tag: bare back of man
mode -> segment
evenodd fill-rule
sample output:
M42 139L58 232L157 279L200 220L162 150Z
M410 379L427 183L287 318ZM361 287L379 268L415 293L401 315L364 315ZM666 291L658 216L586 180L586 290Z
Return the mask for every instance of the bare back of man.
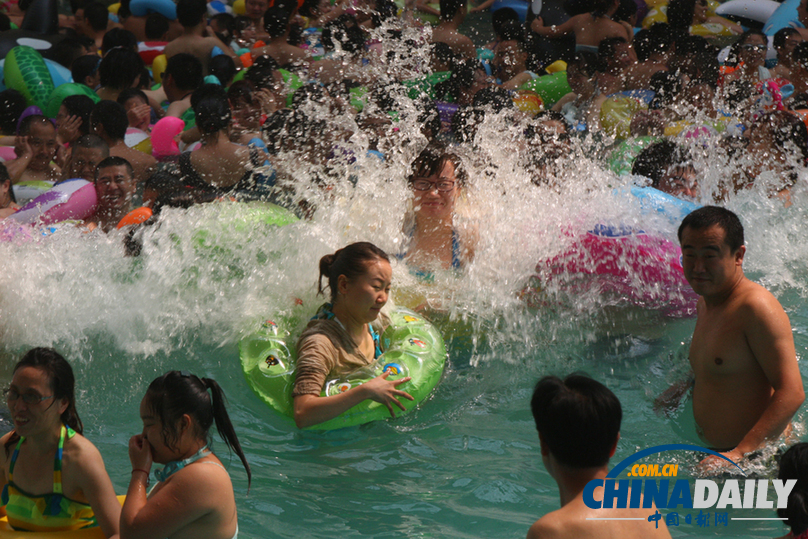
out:
M476 59L476 49L471 39L460 33L449 23L442 23L433 29L431 41L434 43L440 42L445 43L450 47L455 54L470 59Z
M663 539L671 537L662 519L657 526L646 519L654 509L592 509L586 506L581 495L559 509L549 513L533 524L528 532L527 539L649 539L654 538ZM587 520L587 518L602 518L607 516L611 518L641 519L643 520ZM601 500L603 495L603 487L596 487L594 494L595 500Z

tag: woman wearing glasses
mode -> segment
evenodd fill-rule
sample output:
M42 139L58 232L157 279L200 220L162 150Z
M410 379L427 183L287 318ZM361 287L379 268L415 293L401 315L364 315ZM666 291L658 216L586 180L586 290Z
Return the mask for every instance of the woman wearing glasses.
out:
M461 227L456 221L456 205L467 179L467 175L459 157L444 145L435 143L423 150L413 163L413 171L408 183L413 191L413 214L404 228L409 240L401 257L407 265L419 272L428 272L438 269L461 269L474 257L474 235L469 227Z
M2 502L10 524L16 529L32 531L63 531L99 526L106 537L118 536L121 509L99 451L82 434L83 427L75 406L73 369L60 354L49 348L36 348L29 351L15 366L11 383L5 394L14 428L0 439L0 482L2 486Z
M732 45L727 61L728 65L735 64L735 69L724 75L723 83L726 87L729 82L736 80L744 80L752 83L771 78L770 72L764 65L766 60L768 39L760 30L749 30L741 35L736 43Z

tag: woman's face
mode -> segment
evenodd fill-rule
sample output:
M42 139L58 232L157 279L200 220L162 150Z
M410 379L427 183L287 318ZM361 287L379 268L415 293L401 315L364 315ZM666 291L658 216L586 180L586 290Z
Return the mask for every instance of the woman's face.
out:
M29 436L54 430L60 423L60 416L66 410L68 403L66 399L55 399L48 374L44 370L34 367L26 366L18 369L14 374L6 396L7 401L14 427L20 436Z
M151 448L153 462L164 464L172 461L178 458L177 452L169 448L165 442L163 431L163 425L159 417L154 412L149 405L148 395L142 399L140 406L140 414L143 425L142 435Z
M740 47L739 58L747 67L762 66L765 60L767 45L766 41L762 36L752 33Z
M444 219L452 219L455 204L460 188L455 173L454 163L447 161L440 172L427 177L415 177L411 183L414 194L413 206L416 214L420 216Z
M701 24L707 20L708 5L707 0L696 0L694 7L693 24Z
M363 323L369 323L375 320L388 299L392 280L392 269L390 263L384 259L376 258L366 264L366 272L350 281L345 275L340 275L338 279L338 301L344 301L349 312L354 319Z
M255 20L261 19L268 8L268 4L267 0L246 0L245 4L245 8L246 14L250 19Z

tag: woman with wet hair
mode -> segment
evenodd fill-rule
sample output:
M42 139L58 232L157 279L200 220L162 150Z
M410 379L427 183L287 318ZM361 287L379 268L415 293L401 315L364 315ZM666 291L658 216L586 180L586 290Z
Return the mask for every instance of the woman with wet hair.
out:
M9 523L17 530L52 532L75 530L99 526L105 537L117 536L121 509L100 454L94 445L82 435L83 426L76 409L74 375L71 367L59 353L49 348L33 348L15 365L10 385L4 392L14 429L0 439L0 483L2 487L2 501Z
M247 473L248 487L251 481L251 471L225 407L225 396L219 384L211 378L201 378L186 371L171 371L153 380L139 406L144 431L129 440L129 454L133 469L121 517L121 539L177 537L204 537L208 539L236 539L238 532L237 508L230 476L220 461L209 448L211 439L209 432L214 423L225 444L238 455ZM166 465L156 472L157 484L147 495L147 487L152 466L154 462Z
M331 396L320 396L327 380L344 375L373 363L382 354L379 339L387 318L377 322L382 309L388 300L392 277L392 270L388 255L372 243L358 241L321 258L319 268L318 293L323 294L322 279L326 278L330 292L330 302L323 305L304 331L297 344L298 355L293 392L295 422L300 429L331 420L364 400L371 399L386 405L392 416L396 416L393 405L405 410L399 398L413 399L409 394L396 388L411 379L407 377L394 381L387 381L389 371L345 392Z
M456 206L467 180L467 174L459 156L440 143L433 143L425 148L414 161L408 182L413 194L413 211L405 225L405 233L408 239L401 257L417 274L427 276L435 269L462 269L474 256L475 237L470 229L461 227L455 222Z
M797 481L789 494L786 508L777 508L777 515L785 520L784 524L791 528L791 532L779 539L808 539L808 443L800 442L791 447L782 455L778 473L778 479L785 481L793 479Z

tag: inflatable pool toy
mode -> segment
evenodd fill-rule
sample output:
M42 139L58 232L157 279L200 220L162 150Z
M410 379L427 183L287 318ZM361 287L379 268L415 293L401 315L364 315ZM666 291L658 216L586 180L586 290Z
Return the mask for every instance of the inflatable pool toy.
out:
M232 7L234 15L238 15L242 16L246 15L246 4L245 0L234 0Z
M0 146L0 161L8 161L16 159L16 154L15 150L13 146Z
M287 107L291 108L293 95L296 90L303 86L303 82L297 74L284 69L277 70L281 73L284 83L287 89L287 96L286 103Z
M701 206L697 204L686 200L681 199L652 187L641 187L635 186L630 189L631 195L635 197L640 203L641 213L655 213L662 214L667 217L670 222L678 227L684 217ZM622 191L617 191L618 194L622 195Z
M79 220L87 218L94 212L97 201L97 197L94 184L82 179L70 179L56 185L51 189L34 199L7 218L25 224L39 223L44 224L50 224L72 219Z
M542 76L527 82L520 87L521 90L531 90L537 93L541 99L544 107L550 107L565 95L571 91L567 79L566 71L557 71L557 72Z
M533 116L535 116L543 110L543 103L541 98L535 91L529 90L516 90L512 96L512 100L516 109Z
M534 15L536 16L540 15L542 7L542 0L532 0L530 8Z
M167 64L167 58L164 53L154 58L151 66L152 70L152 74L153 78L156 83L161 84L162 82L162 75L166 68Z
M12 186L15 198L19 205L23 206L32 200L43 194L52 188L54 184L53 182L45 181L29 181L25 182L20 182Z
M124 227L140 224L144 222L153 216L153 212L151 208L143 206L145 207L137 208L128 213L120 220L116 226L116 229L120 229Z
M749 20L764 24L768 21L781 4L773 0L729 0L716 8L715 13L720 16L724 17Z
M159 160L169 157L179 155L180 153L176 138L184 129L185 123L182 119L174 117L166 116L158 121L152 129L151 139L152 155Z
M564 251L551 259L540 262L521 295L531 308L546 306L550 298L549 290L556 289L572 297L581 297L587 294L597 294L603 301L616 306L634 306L658 311L669 317L693 316L697 297L684 278L680 247L672 242L628 227L604 225L598 225L579 237Z
M634 162L640 152L652 144L661 140L661 138L652 136L643 136L641 137L633 137L623 140L611 153L607 161L610 170L619 176L630 174L632 170Z
M130 10L132 14L137 17L145 17L152 13L158 13L171 20L176 20L176 4L170 0L132 0L130 3Z
M29 105L35 105L44 110L48 99L54 90L53 82L47 65L38 51L28 46L16 46L5 56L4 71L4 77L6 86L17 90L23 94Z
M693 35L698 35L704 37L715 37L736 36L738 34L722 24L718 23L702 23L704 24L694 25L689 28L689 33ZM656 23L668 23L667 14L668 1L665 1L658 4L653 8L649 10L647 14L642 21L641 25L643 29L648 29ZM720 5L716 0L708 0L707 16L714 16ZM758 0L748 0L751 2Z
M6 516L0 517L0 539L105 539L106 536L99 526L70 531L48 532L40 532L18 531L13 529L10 525ZM125 499L125 495L116 496L120 504L123 505Z
M632 97L616 94L607 98L604 102L601 108L600 118L602 127L609 135L618 139L627 139L630 135L630 123L632 118L635 113L646 108L641 100Z
M388 380L395 380L408 376L413 379L398 387L414 397L414 401L401 399L406 411L398 410L397 415L409 412L427 397L439 381L445 366L446 350L442 337L432 324L416 313L405 308L397 308L390 313L391 323L380 336L383 353L373 364L340 378L327 381L321 395L330 396L344 392L388 371ZM296 339L292 338L291 332L298 325L294 319L278 319L265 321L260 329L239 342L241 364L248 384L259 397L277 413L291 419L293 415L292 389L294 381ZM368 399L333 419L309 428L319 430L330 430L390 418L390 413L385 405Z
M801 0L785 0L777 8L767 21L763 29L764 33L768 36L772 36L781 29L787 27L794 27L799 26L797 22L799 18L797 10Z
M43 112L48 118L55 118L58 113L60 107L65 98L72 95L84 95L90 98L95 103L100 102L100 97L87 86L83 84L70 82L69 83L60 85L53 90L48 99Z
M514 10L518 15L520 22L524 23L526 19L527 13L531 3L526 0L495 0L490 9L491 13L493 13L504 8L509 8Z

